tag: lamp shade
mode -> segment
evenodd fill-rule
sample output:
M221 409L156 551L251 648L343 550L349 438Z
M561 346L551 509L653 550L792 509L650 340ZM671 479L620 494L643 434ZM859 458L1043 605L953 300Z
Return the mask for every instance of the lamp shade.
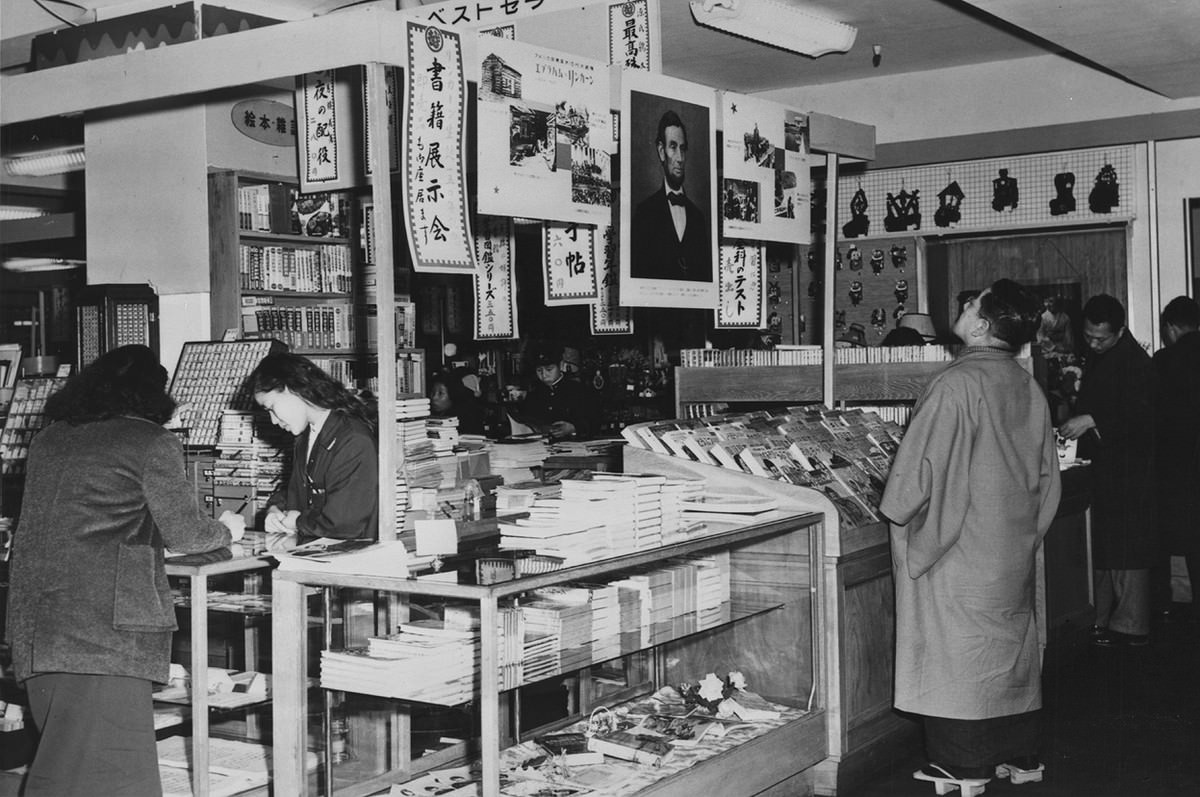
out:
M812 57L818 57L828 53L849 51L857 37L857 28L777 0L692 0L690 5L693 16L699 24L756 41Z
M907 313L899 319L898 326L901 328L908 328L913 329L919 333L928 342L934 340L937 336L932 320L929 314L925 313Z

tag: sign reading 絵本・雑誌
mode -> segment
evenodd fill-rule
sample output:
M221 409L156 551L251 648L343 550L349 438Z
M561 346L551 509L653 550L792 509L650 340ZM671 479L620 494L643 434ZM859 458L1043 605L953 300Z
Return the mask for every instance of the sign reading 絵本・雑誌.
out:
M595 254L594 259L597 266L599 286L599 295L597 301L591 305L590 322L592 335L617 335L633 333L632 310L619 306L619 270L616 263L617 243L615 228L609 224L598 228L595 237Z
M406 170L403 188L409 247L415 271L458 273L473 273L475 269L473 245L467 218L464 127L466 86L463 70L461 43L457 34L410 22L407 26L408 38L407 91L404 98L403 148Z
M477 266L474 276L475 308L474 339L480 340L517 338L517 324L516 297L512 258L513 247L511 219L503 217L479 216L475 219L474 232Z
M594 252L595 226L572 223L548 222L543 223L543 276L544 298L546 306L556 306L591 303L598 299L598 288Z
M718 286L718 301L715 328L724 328L760 329L764 327L764 290L762 246L754 241L737 240L722 242L720 249L720 262Z
M811 160L808 148L807 116L778 104L742 94L723 92L721 96L724 166L718 198L722 237L804 244L811 242L810 174Z
M478 207L480 213L599 225L611 222L613 148L608 67L599 62L502 39L480 35L477 42Z

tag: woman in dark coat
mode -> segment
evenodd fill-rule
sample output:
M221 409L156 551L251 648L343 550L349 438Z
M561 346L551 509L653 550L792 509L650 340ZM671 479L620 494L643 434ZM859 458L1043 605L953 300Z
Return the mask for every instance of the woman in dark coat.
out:
M29 452L23 507L14 538L10 580L8 632L17 678L26 684L33 722L41 738L26 780L25 795L161 795L152 706L152 683L168 680L171 637L178 624L164 566L164 547L179 553L200 553L227 546L245 531L242 517L226 511L219 521L201 514L194 489L186 479L181 443L164 426L176 406L165 392L167 375L152 349L129 345L105 354L48 399L45 412L53 422L33 439Z

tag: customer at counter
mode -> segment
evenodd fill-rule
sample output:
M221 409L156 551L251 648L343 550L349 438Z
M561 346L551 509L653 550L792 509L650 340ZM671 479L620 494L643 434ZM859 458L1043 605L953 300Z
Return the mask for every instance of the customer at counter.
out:
M266 532L296 534L302 538L375 539L378 535L378 459L374 421L366 404L305 357L281 352L264 357L247 380L255 401L269 412L272 422L295 436L295 447L289 484L270 498L263 528Z
M1078 457L1091 460L1092 495L1091 516L1096 619L1091 643L1105 648L1121 645L1143 646L1149 643L1151 605L1150 570L1157 562L1159 546L1155 514L1154 433L1154 375L1151 359L1126 328L1125 308L1114 296L1100 294L1089 299L1084 308L1083 338L1089 350L1074 415L1058 428L1065 438L1078 440Z
M515 420L554 440L569 439L586 439L592 435L598 413L598 396L564 371L563 347L553 344L542 344L534 350L533 363L537 380L524 400L512 414Z
M461 376L453 371L442 371L434 375L430 381L429 393L431 418L445 418L454 417L458 419L458 430L460 434L484 435L485 431L484 411L478 398L472 390L466 386Z
M245 526L242 516L226 511L218 521L201 514L195 490L186 479L182 443L163 426L176 406L166 392L167 372L149 347L129 344L102 355L47 400L45 411L52 423L33 438L29 453L23 507L13 542L7 630L16 676L27 688L32 721L41 737L22 792L28 796L161 795L152 700L153 682L167 682L172 636L178 624L164 565L164 547L181 554L220 550L241 537Z

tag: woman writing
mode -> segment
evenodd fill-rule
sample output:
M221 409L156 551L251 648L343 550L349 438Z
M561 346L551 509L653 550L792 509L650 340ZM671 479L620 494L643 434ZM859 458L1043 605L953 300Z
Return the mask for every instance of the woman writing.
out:
M273 423L296 437L291 475L287 485L270 499L263 529L268 532L296 534L302 538L320 537L346 539L378 537L378 461L374 425L365 404L305 357L288 353L265 356L248 379L254 400L269 413Z
M226 511L219 521L201 514L194 489L186 479L181 443L161 425L171 417L176 404L165 392L167 373L151 348L134 345L117 348L97 359L46 401L46 413L52 422L33 439L29 452L23 507L13 545L8 633L17 676L27 687L31 713L41 739L25 785L25 795L161 795L152 704L152 683L168 680L172 632L178 627L164 565L164 547L179 553L200 553L225 547L242 536L244 520Z

